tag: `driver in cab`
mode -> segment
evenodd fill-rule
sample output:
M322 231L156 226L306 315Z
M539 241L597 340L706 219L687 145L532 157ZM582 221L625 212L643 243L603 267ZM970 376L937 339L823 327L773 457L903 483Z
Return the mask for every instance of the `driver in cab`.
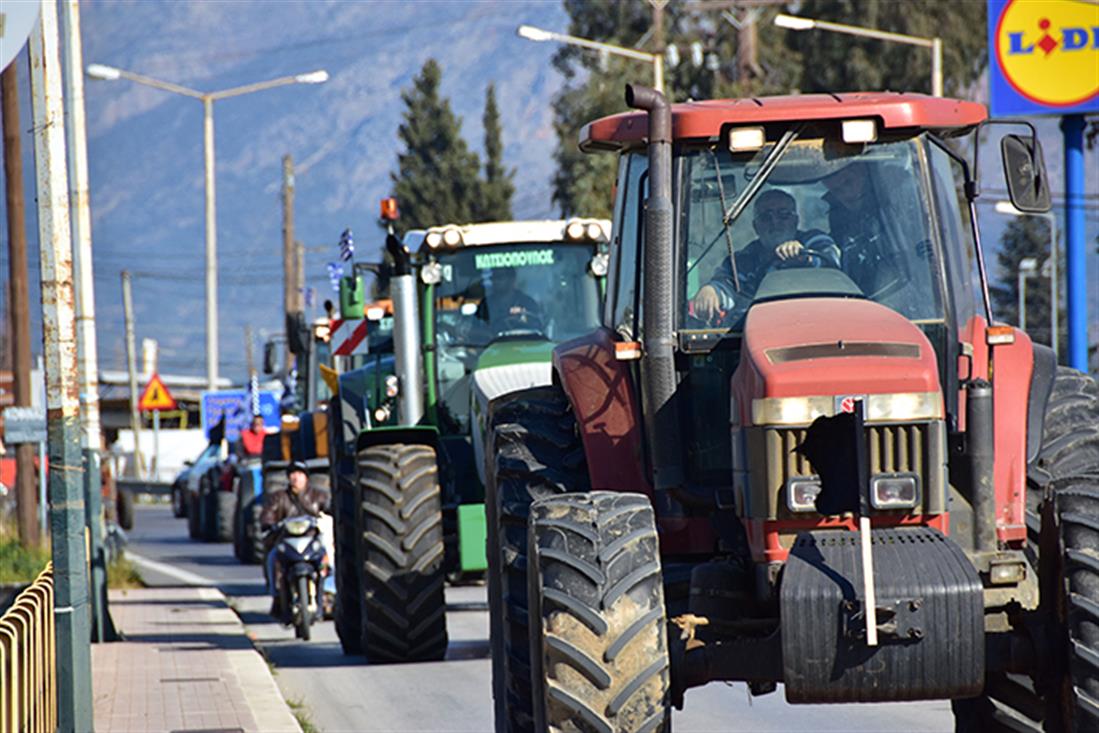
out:
M694 316L708 322L724 317L727 312L746 310L765 275L785 262L791 266L840 268L840 252L833 239L827 234L818 230L800 230L796 202L792 195L775 187L758 195L753 208L753 227L758 237L737 253L735 266L730 256L726 256L709 282L699 289L692 302Z
M540 307L537 302L517 287L517 273L515 268L498 268L492 270L490 283L487 295L478 308L477 316L488 324L490 329L498 333L523 328L540 329L542 321Z

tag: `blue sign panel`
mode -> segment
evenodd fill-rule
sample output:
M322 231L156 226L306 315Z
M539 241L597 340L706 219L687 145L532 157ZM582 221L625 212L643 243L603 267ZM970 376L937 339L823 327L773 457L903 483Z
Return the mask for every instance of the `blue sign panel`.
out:
M988 35L991 114L995 116L1046 114L1064 115L1099 111L1099 3L1079 2L1075 0L988 0Z
M225 439L231 443L239 439L241 431L249 426L253 413L252 393L247 389L203 392L201 406L201 422L204 433L208 439L211 429L225 418ZM280 416L278 396L271 390L259 390L259 413L263 416L266 429L280 429Z

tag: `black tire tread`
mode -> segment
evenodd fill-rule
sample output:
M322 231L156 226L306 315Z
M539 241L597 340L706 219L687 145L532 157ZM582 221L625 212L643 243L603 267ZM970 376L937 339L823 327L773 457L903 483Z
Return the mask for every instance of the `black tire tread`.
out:
M390 444L371 446L360 452L357 460L359 488L361 492L360 514L362 573L362 649L372 662L405 662L438 660L444 657L447 646L444 587L442 511L435 450L425 445Z
M531 502L538 499L567 492L588 490L589 482L582 447L568 400L558 388L542 387L515 393L494 402L490 407L489 438L493 456L486 489L486 511L488 522L488 578L493 655L493 688L497 731L516 733L533 727L527 609L527 526Z
M532 649L539 644L541 656L532 669L542 669L537 683L545 684L545 693L535 717L549 731L630 732L660 729L666 725L670 708L669 662L658 542L652 505L644 495L612 492L596 492L548 497L531 506L531 551L536 554L531 581L532 609L540 634L532 634ZM603 633L593 632L588 622L574 614L577 605L603 620ZM572 601L563 605L554 600L564 595Z

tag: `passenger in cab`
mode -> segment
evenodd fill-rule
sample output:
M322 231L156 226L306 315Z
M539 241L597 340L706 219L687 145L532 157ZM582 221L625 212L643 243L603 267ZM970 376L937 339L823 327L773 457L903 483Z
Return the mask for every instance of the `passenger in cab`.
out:
M760 193L753 207L753 227L758 237L737 253L735 264L729 255L721 263L711 280L700 289L693 300L694 316L711 322L715 317L733 310L746 310L765 275L784 263L800 267L840 267L840 253L832 237L818 230L800 230L796 202L793 196L781 189L773 188Z

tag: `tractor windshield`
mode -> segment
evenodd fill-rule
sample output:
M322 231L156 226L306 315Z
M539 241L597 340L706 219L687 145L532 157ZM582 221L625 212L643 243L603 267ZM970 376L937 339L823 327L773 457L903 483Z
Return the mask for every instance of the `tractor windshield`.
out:
M888 306L915 321L943 320L942 288L932 236L923 152L918 138L864 145L846 145L829 138L806 133L793 141L769 167L763 165L775 144L751 153L730 153L724 146L691 150L682 155L682 226L686 301L682 318L684 330L738 332L753 301L826 295L867 298ZM726 215L740 195L761 175L765 177L738 217L726 223Z
M434 288L438 385L440 403L452 417L458 432L467 432L469 396L468 374L475 368L480 353L492 342L507 339L557 342L577 337L593 330L599 324L600 296L598 281L589 268L595 249L592 245L541 242L469 247L439 255L440 281Z

